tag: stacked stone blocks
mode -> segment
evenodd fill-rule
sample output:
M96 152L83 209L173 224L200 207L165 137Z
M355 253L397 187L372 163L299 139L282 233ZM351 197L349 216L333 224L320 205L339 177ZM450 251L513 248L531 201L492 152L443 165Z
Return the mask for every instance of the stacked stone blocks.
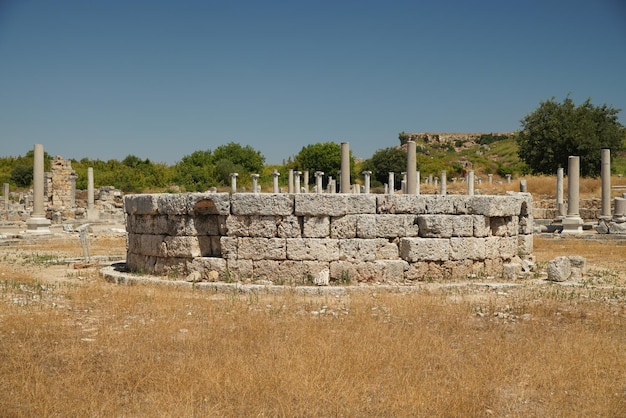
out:
M303 194L189 193L178 194L126 195L125 202L128 236L127 265L131 271L173 276L185 275L200 270L202 278L214 280L306 284L321 273L328 272L332 282L408 284L416 280L461 278L469 274L501 275L505 265L516 265L532 257L532 203L530 195L486 196Z

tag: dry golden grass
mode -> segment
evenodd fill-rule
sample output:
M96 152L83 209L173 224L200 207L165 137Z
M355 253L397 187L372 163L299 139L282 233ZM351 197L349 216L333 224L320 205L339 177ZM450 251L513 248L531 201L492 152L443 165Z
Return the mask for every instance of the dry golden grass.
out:
M425 286L425 290L411 294L377 293L337 297L254 294L216 294L139 286L117 286L103 282L92 269L82 280L43 281L51 266L30 260L27 265L5 255L11 250L0 249L0 412L4 416L465 416L623 416L626 409L626 295L621 279L613 277L613 286L598 286L591 281L579 287L531 283L517 288L486 290L472 285L465 287ZM539 259L560 255L584 250L595 251L581 240L560 240L554 253L546 240L535 240Z

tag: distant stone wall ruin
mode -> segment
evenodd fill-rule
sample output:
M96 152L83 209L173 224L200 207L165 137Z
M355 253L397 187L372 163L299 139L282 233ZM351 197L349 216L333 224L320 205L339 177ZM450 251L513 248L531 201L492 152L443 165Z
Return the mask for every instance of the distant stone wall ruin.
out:
M532 257L533 245L532 198L527 193L504 196L376 195L320 194L187 193L127 195L124 199L128 237L126 266L130 271L176 277L198 272L201 280L307 284L320 275L327 275L331 282L409 284L417 280L465 278L469 275L516 277Z

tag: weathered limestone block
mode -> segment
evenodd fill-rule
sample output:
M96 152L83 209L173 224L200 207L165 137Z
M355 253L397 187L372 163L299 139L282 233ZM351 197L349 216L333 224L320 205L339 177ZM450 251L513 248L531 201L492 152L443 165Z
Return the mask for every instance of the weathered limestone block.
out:
M159 214L166 215L180 215L189 213L189 208L188 204L189 200L189 193L183 193L181 194L159 194L157 201L157 209Z
M277 236L277 228L276 217L272 216L242 215L230 215L226 221L226 226L229 236L248 237L254 237L273 238Z
M215 281L226 281L227 264L225 259L214 257L197 257L187 263L187 270L200 272L201 280L214 282Z
M490 218L486 217L482 215L469 215L473 217L473 236L478 238L487 237L491 235L491 229Z
M238 254L239 238L235 237L231 237L222 236L220 239L220 245L222 257L228 260L234 260L238 259Z
M561 282L565 281L569 279L572 273L571 264L569 257L563 256L554 259L548 262L546 269L547 273L547 279L551 281Z
M124 195L124 208L126 214L133 215L154 215L158 213L158 208L157 201L159 195L151 194L139 194L135 195Z
M294 206L293 195L285 194L263 193L236 193L231 196L231 210L233 215L265 215L280 216L293 215Z
M443 266L443 262L439 261L420 261L422 262L411 263L405 273L405 280L410 281L439 281L449 279L451 275L450 271Z
M355 238L357 235L357 222L363 215L347 215L343 216L332 217L330 221L330 238L344 239Z
M376 215L362 215L358 217L357 224L357 236L360 238L387 238L410 237L418 236L419 231L419 227L416 220L416 216L411 214L380 214Z
M298 217L294 215L287 215L283 216L276 216L277 230L277 237L282 238L300 238L302 234L300 222Z
M472 275L477 275L481 274L484 269L484 264L482 260L462 259L464 260L449 261L443 262L441 265L442 269L448 274L450 278L454 278L459 279L470 277Z
M398 283L404 281L404 271L410 266L404 261L398 259L393 261L350 262L348 261L336 261L330 263L330 276L331 280L344 284L365 283Z
M129 271L138 273L153 272L157 257L153 256L149 256L128 252L126 259L126 266L129 270Z
M153 256L157 257L163 255L163 242L166 236L164 235L138 234L128 233L128 247L133 253L148 256Z
M499 239L499 258L506 260L512 259L514 257L518 255L519 243L519 236L515 236L511 237L503 237Z
M162 275L166 275L173 279L181 279L189 273L187 266L188 258L178 258L160 257L156 257L156 261L154 267L153 274Z
M611 221L610 223L609 221L608 232L610 234L626 234L626 223L624 222L615 222Z
M282 238L256 238L242 237L238 239L237 259L265 260L282 260L286 259L286 240ZM222 240L222 251L224 251L223 242Z
M490 217L491 235L498 236L513 236L518 235L519 230L519 226L518 222L519 218L516 216L507 216L505 217Z
M532 255L533 251L533 235L520 235L516 238L518 239L517 255L521 257L528 256Z
M345 239L343 240L339 240L339 259L353 262L362 261L371 261L375 260L376 252L378 245L377 239Z
M200 235L206 235L213 236L226 235L227 231L227 227L226 222L229 217L222 215L197 215L193 217L192 216L190 224L194 228L191 234Z
M417 221L419 228L419 236L426 238L438 238L461 237L472 237L474 234L474 217L470 215L417 215Z
M327 216L304 216L303 221L302 238L328 238L330 235L330 218Z
M327 238L303 238L301 239L286 239L287 245L287 258L291 260L305 260L328 261L339 260L339 240Z
M167 215L158 215L134 215L126 217L126 229L128 233L145 234L168 234L169 228L168 222L169 220Z
M468 201L467 205L468 213L493 217L519 216L522 212L527 211L527 207L531 205L532 199L529 194L514 194L516 195L498 196L472 196Z
M528 215L524 216L520 216L518 219L518 234L523 235L528 234L532 234L534 229L534 220L532 215Z
M375 260L395 260L399 259L399 248L397 239L392 242L387 239L381 238L374 239L376 242L376 249Z
M225 216L230 214L230 193L189 193L187 205L189 215L195 216L218 215Z
M485 238L450 238L450 260L462 260L466 259L475 260L484 260L486 252L485 243Z
M226 259L225 281L230 282L234 281L235 282L245 281L253 278L253 260L244 260Z
M447 261L450 257L450 240L443 238L401 238L399 247L400 253L400 257L404 260L410 263L418 261Z
M426 208L426 196L422 195L376 195L377 201L377 213L382 214L420 214L427 213Z
M503 271L503 267L504 263L502 259L498 258L488 259L484 260L485 268L485 275L492 276L497 276L501 275Z
M311 284L314 278L321 272L329 269L329 262L307 261L298 261L286 260L282 261L270 260L259 260L253 262L253 275L256 280L267 280L277 284L296 285Z
M199 257L203 255L200 249L199 241L197 236L167 236L163 238L163 245L161 247L161 257L177 258L190 258Z
M335 217L352 214L376 213L376 195L362 194L357 195L345 194L294 194L295 202L295 214L298 216L328 216Z

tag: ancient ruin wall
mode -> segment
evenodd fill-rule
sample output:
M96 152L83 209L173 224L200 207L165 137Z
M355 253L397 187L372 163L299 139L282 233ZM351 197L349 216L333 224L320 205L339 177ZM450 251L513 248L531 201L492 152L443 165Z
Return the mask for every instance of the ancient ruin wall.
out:
M127 195L124 199L128 237L127 248L127 266L130 271L182 278L196 270L201 280L240 281L268 281L274 283L306 283L322 274L328 274L331 282L382 282L403 284L418 280L466 277L470 274L514 276L521 271L524 261L532 258L532 201L530 195L483 196L306 194L191 193Z

